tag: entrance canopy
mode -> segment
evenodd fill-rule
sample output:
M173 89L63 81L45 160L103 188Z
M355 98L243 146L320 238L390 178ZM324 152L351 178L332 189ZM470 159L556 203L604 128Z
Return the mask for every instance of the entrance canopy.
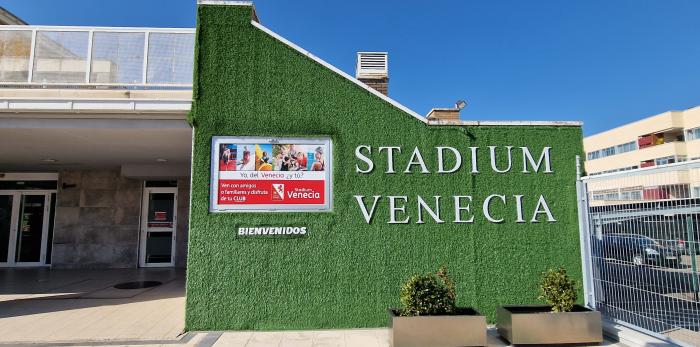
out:
M126 100L117 102L101 100L81 101L64 100L48 103L42 100L29 101L6 100L7 109L0 111L0 157L4 159L0 165L0 172L16 171L51 171L96 168L121 168L123 176L157 175L188 177L191 147L191 128L186 120L186 110L189 106L189 99L176 103ZM159 108L158 112L129 109L124 106L146 108ZM93 107L87 112L78 109L82 107ZM65 104L70 104L70 109L65 109Z

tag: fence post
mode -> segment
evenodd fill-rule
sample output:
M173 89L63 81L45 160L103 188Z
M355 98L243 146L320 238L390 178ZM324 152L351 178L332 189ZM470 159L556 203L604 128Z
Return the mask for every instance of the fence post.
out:
M147 84L148 80L148 64L150 32L146 31L144 35L144 46L142 68L142 73L141 82L144 86Z
M94 29L93 31L92 29L88 31L88 48L86 60L86 69L84 81L86 84L91 82L90 81L91 74L93 57L92 55L93 51Z
M691 274L692 288L695 301L699 301L698 292L698 275L697 268L696 249L696 245L695 234L691 215L686 215L686 225L687 237L689 244L689 251L691 263Z
M590 246L591 240L588 219L588 205L586 184L581 177L581 163L580 156L576 156L576 161L577 177L576 181L577 203L579 227L579 233L580 243L584 298L585 305L590 308L595 309L595 296L593 283L592 256Z
M28 77L27 81L28 83L32 83L33 79L33 73L35 62L36 47L37 43L37 29L33 29L31 35L31 43L29 59L28 66Z

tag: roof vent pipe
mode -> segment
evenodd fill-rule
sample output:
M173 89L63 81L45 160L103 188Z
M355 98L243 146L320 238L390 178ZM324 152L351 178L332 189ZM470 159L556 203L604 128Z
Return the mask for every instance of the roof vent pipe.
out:
M385 95L388 95L388 52L357 52L356 78L370 87Z

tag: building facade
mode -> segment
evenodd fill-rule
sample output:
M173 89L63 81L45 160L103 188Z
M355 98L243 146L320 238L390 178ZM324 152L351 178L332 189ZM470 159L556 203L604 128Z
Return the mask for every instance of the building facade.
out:
M414 273L434 271L444 263L456 281L458 304L475 307L493 320L498 304L537 302L537 283L540 273L550 267L565 266L573 277L581 279L576 197L576 156L583 154L581 128L579 122L484 122L459 120L458 109L434 109L428 117L419 115L383 94L388 75L357 75L382 93L300 48L258 22L252 6L233 2L202 1L199 5L192 113L194 140L188 264L186 326L191 330L250 329L271 330L386 326L386 308L398 305L401 284ZM386 57L371 51L381 70ZM311 169L291 174L287 170L299 166Z
M602 175L608 173L638 169L700 159L700 106L682 111L670 111L650 117L597 134L584 138L584 145L586 153L585 169L588 175ZM698 175L693 172L680 172L671 177L667 174L650 176L644 186L631 186L627 183L608 182L606 186L591 187L594 192L591 198L599 202L632 201L700 197L700 182L692 178Z
M53 268L110 268L164 266L184 267L186 262L191 141L192 129L186 118L191 105L192 55L194 44L194 29L55 27L21 25L0 26L0 266L49 266Z
M548 268L564 266L575 279L582 276L576 200L576 157L583 152L580 122L487 122L459 120L459 109L434 108L426 118L390 99L386 53L361 52L355 79L261 25L250 2L199 0L197 30L183 29L5 26L0 33L0 265L63 268L107 268L187 265L187 330L248 329L293 329L385 326L387 308L398 304L399 285L414 273L432 271L445 264L457 282L458 304L476 307L493 321L497 305L536 303L538 275Z

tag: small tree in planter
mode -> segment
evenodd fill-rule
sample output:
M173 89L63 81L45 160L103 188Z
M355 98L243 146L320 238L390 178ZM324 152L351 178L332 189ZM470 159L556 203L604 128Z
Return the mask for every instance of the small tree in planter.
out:
M390 309L391 338L393 347L422 346L486 346L486 318L471 308L456 307L456 293L454 283L449 276L446 268L442 265L436 273L418 274L412 276L401 286L400 299L402 305L401 309Z
M441 266L436 274L431 273L414 275L402 286L400 294L400 299L402 306L400 313L401 316L415 316L438 315L450 314L454 312L456 308L456 301L454 284L447 273L446 267Z
M502 306L497 311L497 327L499 334L513 344L555 344L578 343L599 343L603 341L602 332L602 322L600 313L575 303L577 299L576 282L570 278L564 268L560 267L556 269L549 269L541 274L538 299L545 301L548 305Z
M577 299L576 284L575 280L571 279L564 268L561 267L557 269L551 269L542 273L539 287L540 291L539 299L544 301L551 306L552 312L571 312Z

